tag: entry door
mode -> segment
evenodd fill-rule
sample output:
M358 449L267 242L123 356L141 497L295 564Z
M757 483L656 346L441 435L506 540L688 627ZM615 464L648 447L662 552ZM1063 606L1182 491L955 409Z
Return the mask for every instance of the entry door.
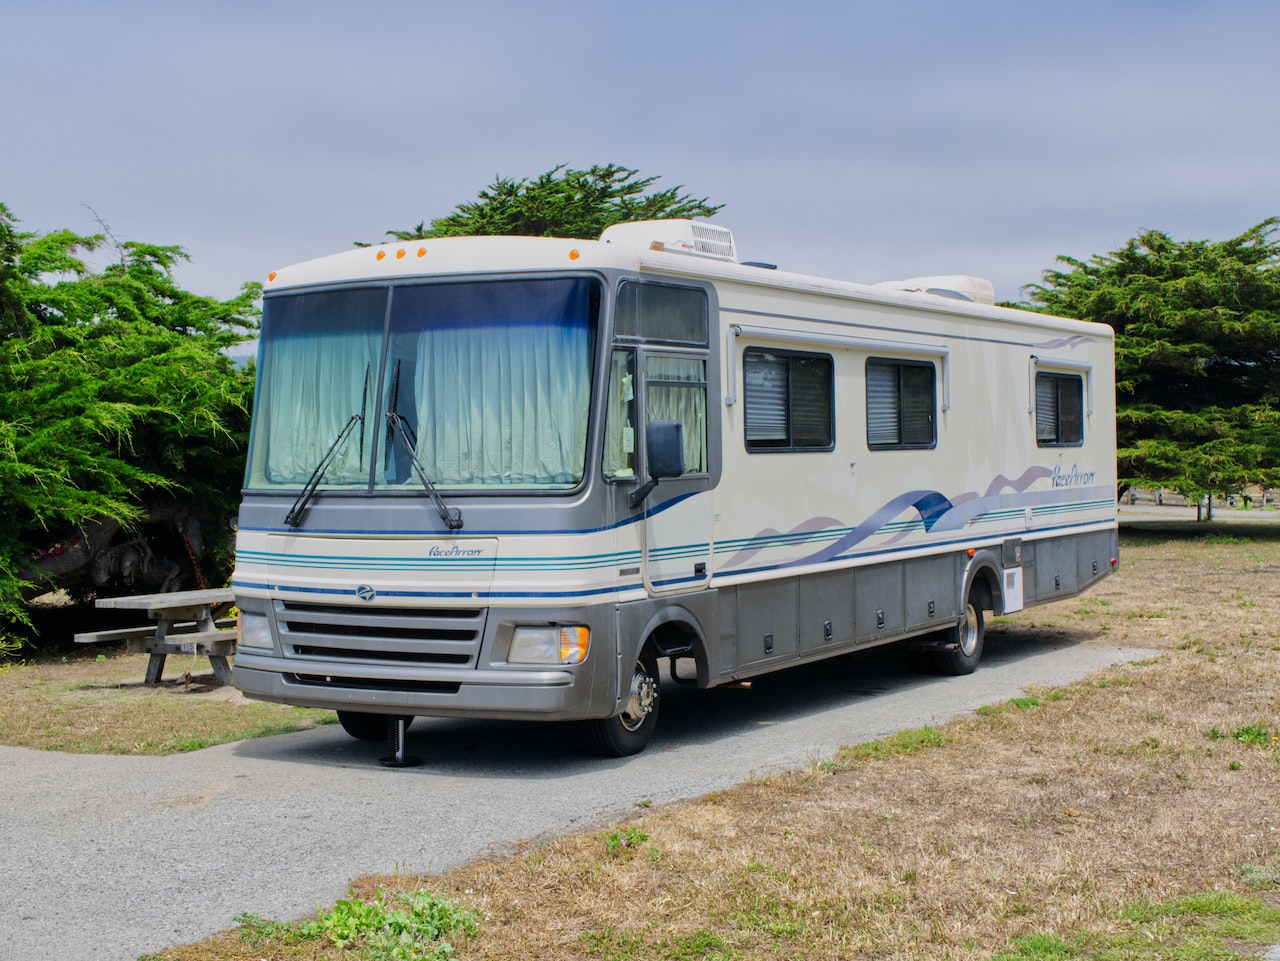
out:
M642 512L642 570L645 587L652 594L671 594L703 589L710 583L712 558L712 501L708 454L707 355L705 351L659 352L642 349L639 359L643 370L641 397L646 423L658 420L677 420L683 425L685 474L679 478L663 478L637 510ZM642 477L647 477L647 464L642 465Z

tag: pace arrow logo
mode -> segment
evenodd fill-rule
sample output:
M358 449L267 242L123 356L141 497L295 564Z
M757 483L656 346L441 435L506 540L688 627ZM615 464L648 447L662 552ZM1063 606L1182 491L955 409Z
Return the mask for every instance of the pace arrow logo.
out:
M359 585L355 590L356 596L363 601L369 602L375 599L376 595L376 591L369 585Z

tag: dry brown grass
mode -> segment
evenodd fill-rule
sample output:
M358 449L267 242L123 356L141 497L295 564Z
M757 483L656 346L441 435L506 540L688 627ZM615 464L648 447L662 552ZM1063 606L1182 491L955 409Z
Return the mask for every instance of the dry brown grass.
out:
M831 763L639 813L628 823L528 846L516 856L482 860L440 876L361 878L359 890L429 888L487 916L477 935L459 946L459 957L496 959L837 958L888 957L934 959L987 957L1019 937L1048 932L1089 945L1116 938L1144 944L1116 957L1170 957L1161 941L1190 943L1175 917L1160 928L1140 928L1123 909L1216 889L1265 894L1275 908L1280 862L1280 624L1280 542L1222 536L1205 541L1126 538L1123 570L1086 597L1025 613L991 628L1013 640L1022 632L1058 631L1079 643L1124 642L1165 652L1146 662L1112 668L1068 688L1038 691L941 728L942 744L907 753L891 738L873 759L848 750ZM232 933L162 954L169 959L329 958L341 955L322 943L247 945ZM1264 743L1243 743L1233 733L1265 729ZM1222 942L1244 951L1254 942L1237 931ZM1223 957L1212 952L1178 957Z
M143 684L148 656L94 651L66 657L48 657L0 668L0 744L77 753L135 754L157 755L193 750L219 743L297 730L336 720L333 714L253 701L243 698L234 688L217 686L207 658L190 655L169 657L163 681L157 685Z

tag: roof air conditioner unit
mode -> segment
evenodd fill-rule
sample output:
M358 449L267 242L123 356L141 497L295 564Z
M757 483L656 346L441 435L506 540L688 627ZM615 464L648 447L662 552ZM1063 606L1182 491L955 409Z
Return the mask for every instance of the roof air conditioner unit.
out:
M629 222L610 226L601 234L600 241L641 250L649 249L691 254L734 263L738 262L735 244L732 233L728 228L702 221L680 219Z

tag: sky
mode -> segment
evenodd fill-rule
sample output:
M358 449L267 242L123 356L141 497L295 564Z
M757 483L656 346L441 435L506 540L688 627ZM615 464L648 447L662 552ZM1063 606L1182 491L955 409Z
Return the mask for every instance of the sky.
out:
M471 0L361 3L0 0L4 60L0 92L0 200L27 231L98 233L104 224L117 240L180 245L191 258L175 272L185 289L225 299L281 266L329 254L450 213L498 177L531 178L557 165L621 164L724 207L714 220L733 230L741 258L826 277L867 282L964 272L993 280L998 300L1019 300L1061 254L1086 260L1152 228L1182 239L1227 239L1280 212L1279 4L1269 0L1044 3L1037 0L845 2Z

